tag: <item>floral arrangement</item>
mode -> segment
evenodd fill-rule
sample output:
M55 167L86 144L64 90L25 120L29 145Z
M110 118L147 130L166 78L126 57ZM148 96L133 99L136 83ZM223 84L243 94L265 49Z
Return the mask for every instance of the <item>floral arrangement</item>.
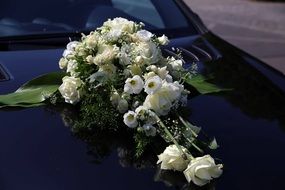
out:
M0 107L13 106L29 107L47 104L57 105L64 102L79 107L82 122L74 124L77 128L86 128L91 129L94 125L114 130L119 130L121 120L136 140L137 157L141 156L148 145L152 143L154 138L162 138L168 145L162 153L158 155L158 163L162 170L171 170L183 172L187 181L202 186L219 177L222 173L223 164L216 164L214 159L209 155L203 154L206 148L217 149L217 144L215 139L204 141L198 138L201 129L184 119L187 112L187 104L190 92L187 86L195 87L198 92L200 87L194 82L199 78L199 84L207 85L207 81L201 81L201 76L197 76L195 63L186 67L178 49L174 57L164 57L161 47L166 45L170 42L165 35L159 37L143 28L144 23L136 23L123 18L117 18L107 21L99 28L87 35L83 35L81 41L73 41L69 43L59 62L59 66L64 72L51 74L37 78L24 85L14 93L0 96ZM208 92L219 91L212 86Z

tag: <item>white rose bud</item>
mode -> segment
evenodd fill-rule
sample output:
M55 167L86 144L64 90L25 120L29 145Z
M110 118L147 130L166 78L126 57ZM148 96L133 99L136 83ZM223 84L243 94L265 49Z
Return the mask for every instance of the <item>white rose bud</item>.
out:
M59 88L59 90L61 94L65 100L66 103L75 104L80 101L81 97L83 93L81 88L80 88L83 84L83 83L79 78L71 77L70 77L67 76L62 79L63 83L62 84Z
M124 122L127 126L131 128L135 128L138 124L136 117L136 116L135 112L131 111L128 111L128 112L124 114L123 119L124 117Z
M217 178L221 175L223 171L222 172L223 165L221 164L216 165L214 159L209 155L204 155L206 156L194 158L190 163L185 171L183 172L186 178L189 183L192 181L195 184L199 186L202 186L210 182L213 178Z
M68 61L66 58L61 58L59 62L59 65L60 69L65 69L67 67Z
M128 105L129 107L127 100L123 99L121 99L118 101L118 105L117 108L120 113L125 113L128 109Z
M157 164L161 163L161 169L168 170L181 171L185 170L189 161L184 159L183 156L183 155L179 150L176 145L171 145L167 147L162 154L158 155L159 161L158 159ZM187 152L186 148L185 148L181 146L182 149L185 154Z
M163 45L167 45L169 42L169 40L167 36L163 35L163 36L157 38L160 44Z

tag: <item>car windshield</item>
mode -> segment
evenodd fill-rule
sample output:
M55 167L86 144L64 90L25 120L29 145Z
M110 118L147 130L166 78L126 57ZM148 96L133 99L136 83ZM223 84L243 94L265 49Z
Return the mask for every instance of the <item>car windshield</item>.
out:
M0 0L0 37L40 34L61 33L80 32L94 30L109 18L122 17L138 22L143 22L146 26L146 28L153 31L157 30L162 31L176 30L184 31L185 34L190 35L197 34L197 33L193 26L182 13L173 0L117 0L41 0Z

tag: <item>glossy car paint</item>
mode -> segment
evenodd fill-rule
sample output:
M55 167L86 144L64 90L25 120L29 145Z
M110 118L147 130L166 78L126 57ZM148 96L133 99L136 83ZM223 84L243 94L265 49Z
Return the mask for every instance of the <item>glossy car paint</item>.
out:
M211 154L221 159L225 166L223 176L205 189L215 188L220 190L261 189L285 189L284 177L285 143L285 77L255 58L229 44L206 30L200 22L193 17L189 18L195 21L202 35L174 38L168 48L175 47L181 47L185 49L184 56L188 62L197 61L199 68L199 72L212 77L212 81L221 87L233 89L226 93L194 97L189 100L189 108L193 111L189 117L190 121L199 126L210 136L215 135L220 145L219 149ZM156 169L149 168L138 170L133 167L122 167L117 146L112 147L112 153L100 164L93 164L92 145L84 142L81 138L73 136L69 128L64 126L63 112L45 107L25 109L0 109L0 189L10 190L27 189L67 189L71 190L88 189L172 189L181 188L181 182L169 187L162 182L155 182ZM11 75L11 80L4 82L0 82L0 93L4 94L15 90L23 83L41 74L58 70L58 61L63 51L64 46L62 42L47 48L23 43L11 45L4 51L0 51L0 64L4 66ZM186 51L194 52L192 45L205 51L208 55L197 52L198 60ZM125 141L115 136L110 142L118 138L118 142ZM187 15L194 15L188 9ZM119 147L124 143L117 143ZM68 41L67 37L62 41Z

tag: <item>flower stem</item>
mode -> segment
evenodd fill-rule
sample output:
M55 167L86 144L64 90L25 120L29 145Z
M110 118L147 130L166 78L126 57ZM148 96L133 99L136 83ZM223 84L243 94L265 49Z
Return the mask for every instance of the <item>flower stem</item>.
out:
M194 159L194 158L191 153L185 153L179 144L168 129L167 128L157 115L155 115L157 122L159 125L160 126L161 126L167 135L172 141L176 146L180 152L186 159L190 160Z

